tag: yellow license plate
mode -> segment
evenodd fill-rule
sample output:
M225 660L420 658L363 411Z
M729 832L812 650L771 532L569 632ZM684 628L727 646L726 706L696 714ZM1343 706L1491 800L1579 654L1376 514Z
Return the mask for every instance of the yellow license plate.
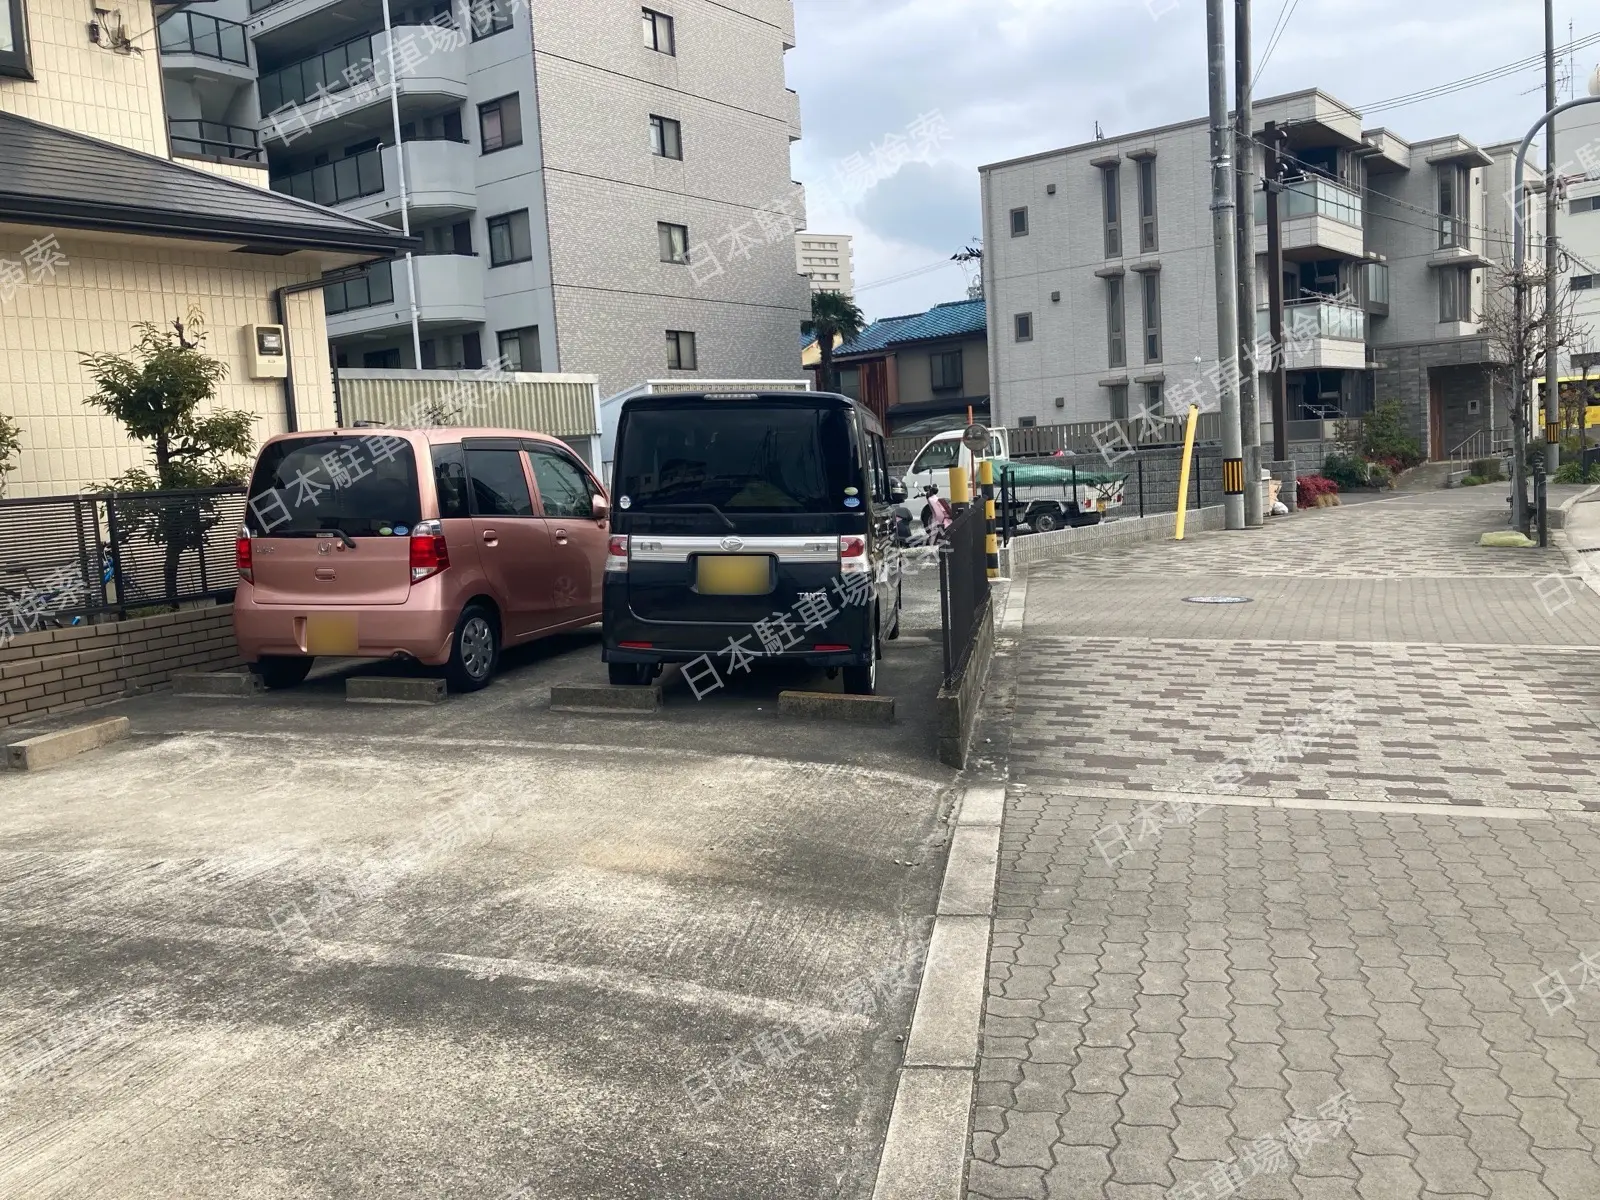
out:
M359 648L358 622L355 614L326 613L309 615L306 619L305 635L306 653L317 656L342 656L355 655Z
M701 594L718 595L764 595L772 590L770 557L763 555L699 555L697 559L697 589Z

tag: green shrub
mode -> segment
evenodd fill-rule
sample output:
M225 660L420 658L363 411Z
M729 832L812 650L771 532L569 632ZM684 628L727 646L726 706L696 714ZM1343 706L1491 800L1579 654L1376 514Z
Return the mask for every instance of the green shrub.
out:
M1551 481L1560 484L1580 484L1597 481L1596 477L1600 475L1600 464L1596 464L1586 475L1581 460L1576 458L1562 462Z
M1367 481L1369 486L1380 489L1393 487L1393 473L1387 464L1380 463L1372 463L1367 465L1368 469Z
M1468 487L1483 486L1491 481L1477 474L1469 474L1461 480L1459 486Z
M1497 458L1485 458L1472 461L1469 466L1469 471L1471 475L1479 477L1486 481L1496 481L1503 478L1502 465L1501 460Z
M1361 418L1359 450L1362 457L1371 461L1397 460L1401 470L1424 462L1425 456L1418 442L1407 430L1403 404L1398 399L1381 402Z
M1326 459L1323 468L1322 475L1335 483L1343 490L1348 490L1368 486L1370 466L1361 459L1339 454L1329 454Z

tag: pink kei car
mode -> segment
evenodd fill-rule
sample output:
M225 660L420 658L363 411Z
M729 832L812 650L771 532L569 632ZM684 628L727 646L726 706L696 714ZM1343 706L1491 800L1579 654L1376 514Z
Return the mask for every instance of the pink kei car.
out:
M445 668L451 689L466 691L488 684L502 648L599 620L608 543L609 500L593 473L566 444L548 435L513 430L444 428L414 430L363 428L279 435L264 444L257 459L237 553L239 579L233 625L242 656L272 689L304 680L316 656L402 658Z

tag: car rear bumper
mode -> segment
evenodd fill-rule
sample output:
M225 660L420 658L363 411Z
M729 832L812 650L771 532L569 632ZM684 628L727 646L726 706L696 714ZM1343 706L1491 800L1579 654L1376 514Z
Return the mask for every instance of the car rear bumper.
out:
M768 652L754 626L717 623L662 622L641 619L626 608L608 601L603 618L602 660L609 663L657 664L690 662L708 654L726 665L732 662L731 642L741 642L743 650L757 662L774 659L825 667L870 665L873 648L870 610L864 607L843 609L827 626L806 631L796 622L784 648Z
M401 605L304 606L256 604L250 583L241 580L234 603L233 624L240 655L249 664L265 656L298 656L322 654L367 658L411 657L427 665L442 665L449 660L457 612L425 603L424 588L415 589L411 600Z

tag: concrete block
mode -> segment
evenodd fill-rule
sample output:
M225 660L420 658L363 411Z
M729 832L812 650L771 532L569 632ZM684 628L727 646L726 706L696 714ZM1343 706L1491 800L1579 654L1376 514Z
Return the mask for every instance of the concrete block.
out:
M956 822L961 826L999 826L1003 819L1005 788L1001 785L976 785L966 788Z
M553 711L600 713L653 713L662 707L662 687L659 682L644 686L585 685L556 685L551 688L551 707Z
M937 911L939 915L988 916L992 914L1000 841L1000 827L997 823L989 825L958 825L953 836Z
M32 771L55 765L77 755L100 747L128 736L130 725L127 717L113 717L21 740L7 746L7 763L11 768Z
M974 1073L964 1069L908 1069L902 1070L878 1171L872 1200L962 1200Z
M930 943L906 1051L906 1067L974 1068L977 1064L990 939L990 923L987 917L942 917L937 918Z
M447 696L446 682L442 678L420 677L353 676L346 680L346 701L353 703L411 705L429 705L443 702Z
M893 697L857 695L831 692L783 691L779 693L779 710L782 715L872 723L892 723L895 715L895 701Z
M251 672L222 672L212 673L190 672L175 676L173 682L174 691L179 695L190 696L250 696L260 694L263 689L260 678Z

